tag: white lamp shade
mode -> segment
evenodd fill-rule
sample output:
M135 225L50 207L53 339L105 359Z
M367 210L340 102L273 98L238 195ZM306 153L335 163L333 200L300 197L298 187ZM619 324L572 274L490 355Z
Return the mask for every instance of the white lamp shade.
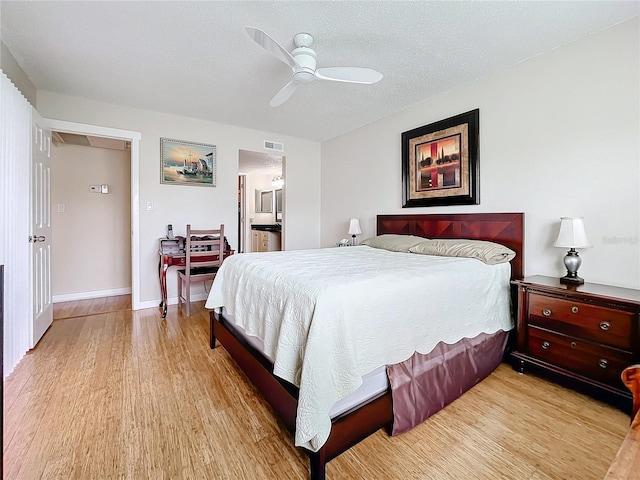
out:
M359 219L355 218L351 218L350 221L348 233L351 235L359 235L362 233L360 225Z
M574 248L587 248L592 247L587 237L582 217L561 217L561 222L559 234L553 246L557 247Z

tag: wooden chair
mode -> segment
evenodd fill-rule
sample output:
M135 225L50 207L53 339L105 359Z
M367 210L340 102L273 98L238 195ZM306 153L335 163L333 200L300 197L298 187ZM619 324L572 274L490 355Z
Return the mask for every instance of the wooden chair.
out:
M627 367L622 373L622 380L632 393L633 397L633 404L630 429L626 437L606 475L605 480L631 480L640 478L640 364Z
M621 377L623 382L631 392L633 396L633 403L631 416L633 424L634 420L640 426L640 416L638 415L640 412L640 364L627 367L622 373Z
M183 302L186 304L186 313L189 317L191 313L191 283L196 282L201 282L214 279L224 259L225 242L224 237L224 225L220 225L220 229L210 230L196 230L187 225L185 248L186 257L184 270L178 270L178 310ZM210 258L217 254L215 259Z

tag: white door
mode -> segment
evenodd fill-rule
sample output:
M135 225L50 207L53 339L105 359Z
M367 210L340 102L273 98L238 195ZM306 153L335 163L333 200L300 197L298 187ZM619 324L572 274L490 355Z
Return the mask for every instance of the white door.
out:
M51 154L51 131L44 128L41 117L33 110L31 182L31 234L30 239L32 247L32 272L31 287L33 314L31 333L31 348L34 347L53 321L53 314L51 284L51 231L50 190Z

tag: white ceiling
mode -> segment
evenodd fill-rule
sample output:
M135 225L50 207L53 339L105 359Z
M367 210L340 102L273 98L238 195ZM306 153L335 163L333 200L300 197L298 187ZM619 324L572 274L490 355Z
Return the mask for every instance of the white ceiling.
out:
M52 132L53 142L55 146L75 145L123 151L131 147L128 141L104 137L100 137L53 131L55 132Z
M263 153L244 150L239 150L239 160L238 169L239 173L254 173L274 175L282 175L282 156Z
M1 38L38 90L45 90L139 108L171 113L319 141L326 140L408 107L428 97L469 82L638 15L640 1L462 1L361 1L203 1L197 2L175 1L0 1ZM372 86L320 81L301 87L287 103L274 109L268 105L271 98L289 80L290 70L252 41L243 29L248 25L262 29L288 49L293 48L292 36L300 31L313 34L318 66L357 66L373 68L385 74L382 80Z

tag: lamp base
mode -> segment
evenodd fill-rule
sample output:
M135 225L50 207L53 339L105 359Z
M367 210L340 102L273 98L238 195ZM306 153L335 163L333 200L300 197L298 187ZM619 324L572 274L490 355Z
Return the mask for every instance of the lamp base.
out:
M567 275L568 276L562 277L559 279L560 283L564 284L579 285L584 284L584 279L576 275L575 277Z
M584 279L583 279L577 275L578 270L581 265L582 261L574 247L570 249L564 258L564 263L567 270L567 274L559 279L560 283L565 284L579 285L584 284Z

